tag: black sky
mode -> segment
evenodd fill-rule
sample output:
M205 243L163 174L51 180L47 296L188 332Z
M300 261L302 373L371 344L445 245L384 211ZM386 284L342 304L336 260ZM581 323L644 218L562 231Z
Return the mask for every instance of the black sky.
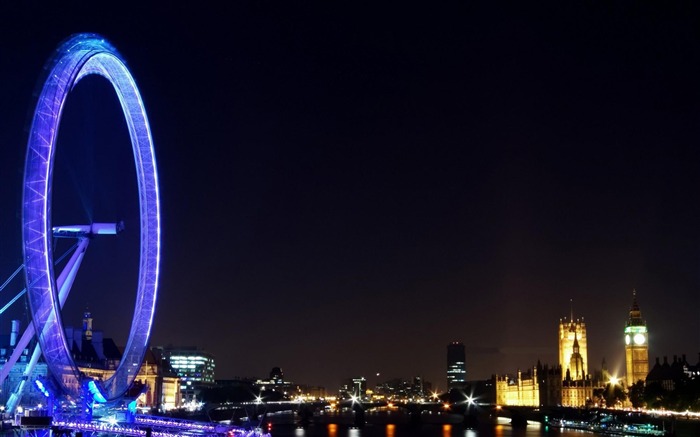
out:
M603 357L614 370L623 367L622 331L634 288L650 330L651 357L686 353L693 362L700 350L700 230L700 151L700 7L688 3L614 2L491 3L457 2L406 4L249 1L225 6L94 4L0 6L0 277L7 277L21 262L19 213L23 165L33 93L44 62L63 39L76 32L100 32L121 51L141 89L153 131L160 174L163 214L162 279L152 344L196 345L217 355L217 378L266 375L273 366L281 366L289 380L335 388L347 377L363 375L371 380L420 375L444 389L445 345L456 339L466 343L469 380L555 361L558 319L569 315L571 298L575 316L587 320L590 364L598 368ZM101 80L81 83L65 109L54 198L55 220L126 220L127 232L114 241L95 241L64 312L66 324L77 324L86 305L93 311L96 327L123 343L133 307L135 211L128 140L115 99ZM0 318L3 332L13 317L27 317L19 306ZM0 299L10 300L9 286Z

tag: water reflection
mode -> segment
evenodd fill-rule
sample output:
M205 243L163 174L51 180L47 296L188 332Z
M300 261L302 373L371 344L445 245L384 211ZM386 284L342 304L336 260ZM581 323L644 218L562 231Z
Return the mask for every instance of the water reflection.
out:
M467 428L462 424L422 424L417 426L406 423L384 423L380 425L367 424L363 427L357 427L348 423L313 425L307 428L302 428L278 426L271 432L272 437L556 437L584 437L592 434L574 430L561 430L549 428L535 424L530 424L526 427L514 427L505 419L496 424L481 423L476 428ZM10 434L0 434L0 437L17 437Z
M328 437L337 437L337 424L328 424Z
M497 437L501 437L505 434L503 432L504 430L504 426L500 424L494 427L494 436Z
M451 437L451 435L452 425L448 424L444 424L442 427L442 437Z

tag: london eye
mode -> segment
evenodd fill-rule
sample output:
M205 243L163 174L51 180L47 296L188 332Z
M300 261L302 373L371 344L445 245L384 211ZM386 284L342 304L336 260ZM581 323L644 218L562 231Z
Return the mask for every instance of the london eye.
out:
M46 67L46 77L37 100L28 140L24 175L22 229L26 290L33 323L27 331L35 331L44 358L62 393L73 398L84 396L87 384L95 401L104 402L120 399L133 383L147 350L155 308L158 286L160 251L160 214L158 180L152 137L144 105L135 81L117 50L101 36L94 34L77 34L60 45ZM66 298L91 238L100 234L115 234L121 230L121 223L91 223L54 226L51 221L52 182L58 132L65 103L76 84L89 75L97 75L109 81L119 100L131 140L138 189L140 224L140 247L136 301L128 339L121 360L113 375L103 381L87 381L81 374L71 355L61 319L61 307ZM76 238L78 242L70 260L58 277L54 271L54 253L53 238Z

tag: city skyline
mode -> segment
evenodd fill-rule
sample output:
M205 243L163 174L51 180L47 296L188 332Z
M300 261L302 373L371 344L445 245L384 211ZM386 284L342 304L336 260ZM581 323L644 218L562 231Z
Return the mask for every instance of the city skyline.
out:
M10 17L0 31L0 279L8 277L22 262L20 231L21 184L29 118L44 63L62 40L77 32L101 33L121 52L140 89L151 124L161 184L163 231L161 283L150 345L196 345L216 356L218 378L260 375L279 365L292 380L333 387L349 376L410 378L419 375L439 387L445 387L445 345L460 340L466 347L466 380L483 379L543 362L557 363L556 325L571 313L585 319L590 367L625 368L624 332L634 289L649 333L649 358L697 353L700 331L695 309L700 305L700 69L700 11L698 5L587 4L489 5L462 3L416 7L241 2L219 9L150 6L79 9L50 4L41 10L25 5L0 5L0 16ZM97 326L123 344L133 309L134 245L138 219L130 172L133 166L122 116L111 91L100 82L86 79L68 100L61 129L53 203L56 224L124 219L126 231L117 238L94 239L64 311L65 325L77 324L87 306ZM27 320L21 303L0 316L0 330L8 333L11 319ZM16 280L0 296L2 306L22 288Z
M459 341L453 341L447 345L447 364L444 378L447 382L443 388L442 381L424 380L432 386L435 393L459 389L473 382L487 380L497 375L514 377L520 371L528 371L538 364L554 368L558 365L562 370L562 375L566 374L571 356L572 342L580 345L584 368L583 374L573 375L574 379L600 372L610 372L610 376L616 379L624 380L627 375L627 386L632 385L629 381L629 370L624 368L620 370L607 368L603 370L602 363L592 363L590 369L586 349L586 332L583 318L572 318L573 310L570 316L559 320L559 329L560 345L554 348L559 352L559 362L544 362L539 358L532 364L494 372L482 378L466 378L466 368L470 359L465 353L465 345ZM321 386L331 394L348 380L356 378L370 379L377 385L383 384L389 381L399 379L410 381L414 378L423 378L422 371L412 375L383 375L379 373L375 375L353 374L340 378L334 386ZM646 374L655 362L665 362L669 359L674 360L678 357L689 358L689 363L694 363L693 355L682 351L674 351L674 355L650 357L645 361L647 370L640 374ZM197 345L167 344L151 345L156 348L170 348L176 350L190 350L200 354L205 354L215 361L215 357ZM91 336L93 331L93 320L90 313L86 311L83 315L82 330L87 337ZM639 306L636 301L636 293L633 291L633 300L629 313L636 323L643 323ZM259 373L244 375L235 375L233 379L265 380L266 369L262 369ZM285 379L285 381L292 382L306 386L317 386L316 381L304 381ZM570 330L574 335L566 340L565 332L569 332L569 325L576 326ZM64 322L66 329L72 333L76 328ZM282 373L280 367L276 366L271 369ZM104 334L101 329L97 329L101 338ZM625 338L626 351L630 340ZM21 325L16 325L15 329L22 328ZM623 332L628 336L626 328ZM564 353L569 349L568 356ZM229 378L215 378L225 380Z

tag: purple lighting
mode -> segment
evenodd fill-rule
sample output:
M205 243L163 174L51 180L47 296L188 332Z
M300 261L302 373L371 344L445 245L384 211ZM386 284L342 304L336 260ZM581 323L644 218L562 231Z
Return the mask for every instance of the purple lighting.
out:
M138 372L148 345L157 296L160 250L160 215L158 182L153 144L144 106L137 87L128 69L114 47L96 34L79 34L70 38L59 47L47 68L48 74L38 99L29 136L25 166L22 216L25 274L28 297L34 324L45 360L64 393L76 398L80 396L80 374L70 354L62 325L53 261L51 213L51 190L56 141L63 108L71 89L85 76L95 74L109 81L118 96L130 135L136 168L141 222L139 279L134 313L128 341L118 368L113 375L102 383L107 400L119 399L130 386Z
M75 419L69 419L53 418L52 427L76 431L86 431L98 433L105 433L124 436L142 437L148 435L145 426L152 427L152 437L175 437L185 435L241 437L270 437L270 433L265 433L259 429L244 429L239 427L183 420L179 419L144 416L137 416L134 424L125 423L91 422L82 421Z

